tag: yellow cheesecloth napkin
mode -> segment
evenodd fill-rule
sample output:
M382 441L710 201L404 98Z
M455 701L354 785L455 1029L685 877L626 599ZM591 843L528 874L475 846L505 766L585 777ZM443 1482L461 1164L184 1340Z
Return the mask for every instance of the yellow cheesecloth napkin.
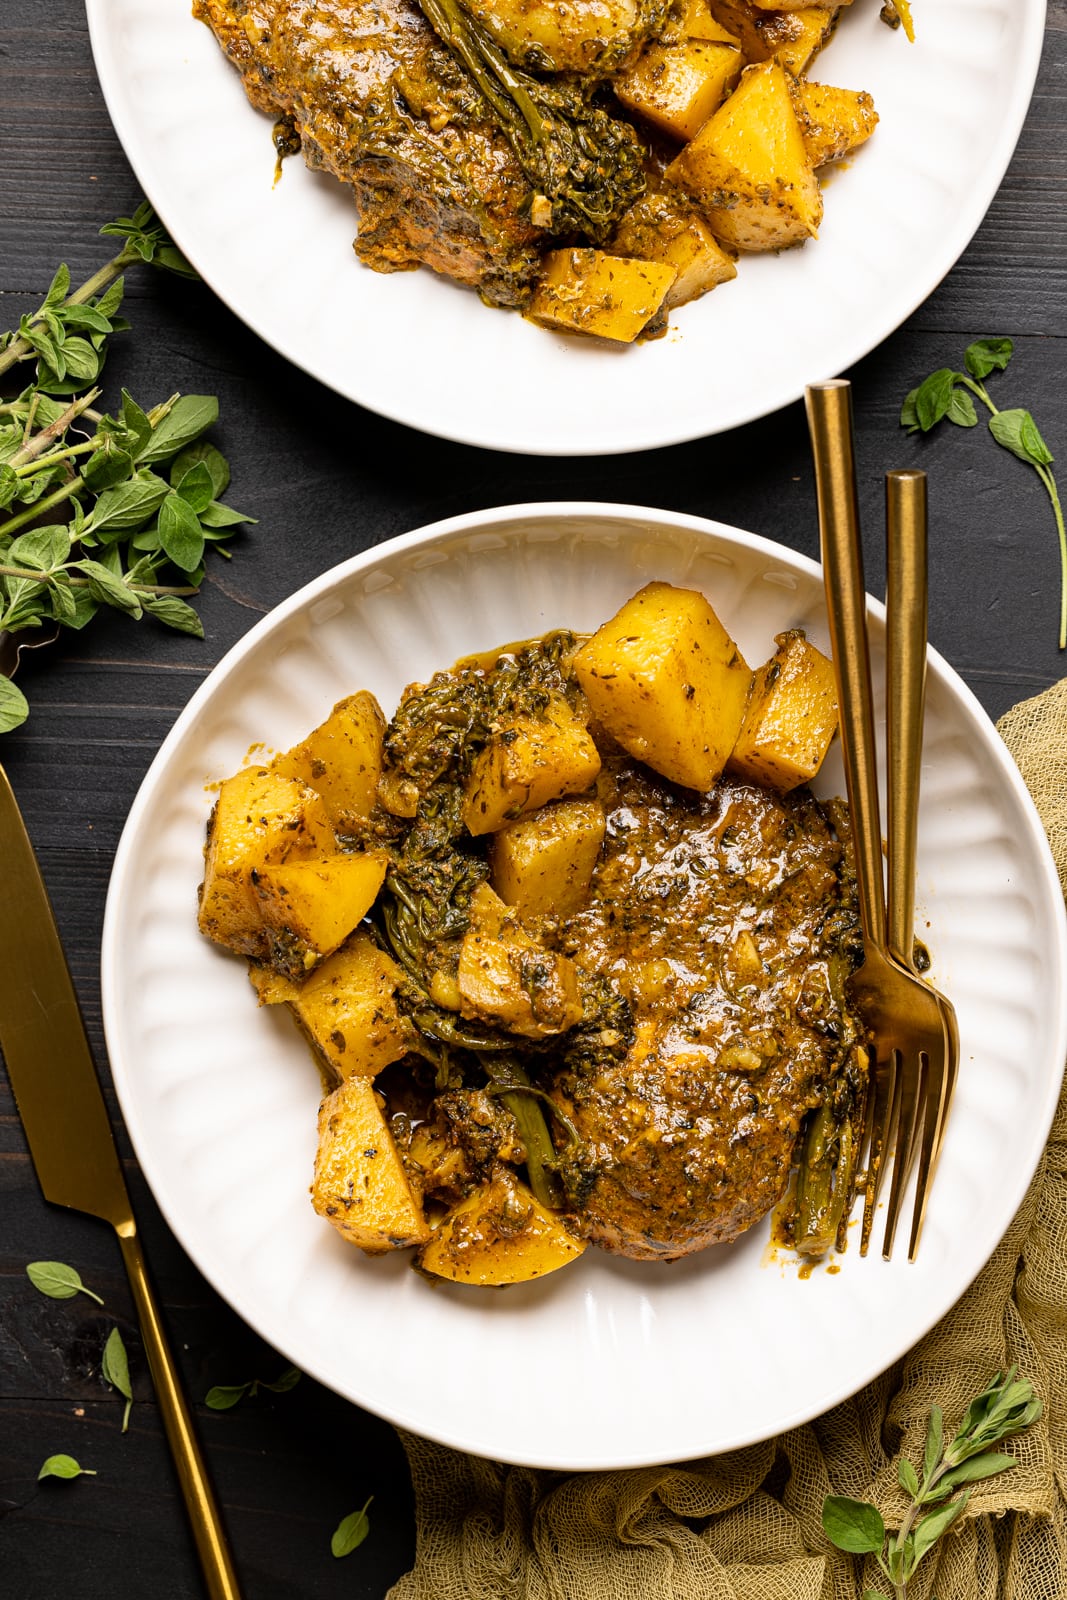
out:
M1067 1600L1067 1096L1064 1092L1041 1164L1021 1208L989 1264L955 1307L906 1357L859 1394L807 1425L752 1447L692 1462L644 1469L572 1475L500 1465L404 1434L414 1485L417 1534L416 1567L393 1587L387 1600L858 1600L866 1583L886 1592L875 1568L830 1547L820 1525L823 1499L830 1492L874 1501L894 1528L907 1504L895 1476L900 1454L920 1461L928 1412L935 1402L944 1409L947 1432L996 1369L1017 1363L1046 1403L1041 1420L1011 1443L1018 1465L976 1486L965 1515L919 1568L909 1592L925 1600ZM1067 681L1012 709L998 726L1034 796L1067 893Z

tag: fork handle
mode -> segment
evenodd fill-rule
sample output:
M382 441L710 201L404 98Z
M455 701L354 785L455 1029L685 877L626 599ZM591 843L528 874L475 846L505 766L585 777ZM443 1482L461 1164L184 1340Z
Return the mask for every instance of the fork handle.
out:
M927 634L927 481L925 472L900 470L886 474L887 578L887 808L888 876L887 909L888 941L892 954L909 969L913 970L915 869L926 678Z
M866 601L855 472L850 384L845 380L833 380L807 387L806 399L815 470L829 626L841 720L852 736L841 741L851 819L861 922L866 937L880 951L886 947L886 915L884 895L873 710L866 622Z

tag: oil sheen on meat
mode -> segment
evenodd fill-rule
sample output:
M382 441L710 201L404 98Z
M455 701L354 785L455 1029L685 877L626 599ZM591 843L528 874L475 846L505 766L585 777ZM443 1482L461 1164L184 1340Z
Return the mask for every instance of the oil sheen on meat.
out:
M583 1231L610 1251L637 1258L671 1259L732 1239L767 1213L784 1195L801 1121L818 1102L847 1045L841 997L856 909L842 885L842 847L821 807L806 790L782 797L727 777L706 797L675 790L626 760L606 761L599 785L608 820L604 854L595 874L591 904L565 925L561 946L587 970L605 975L631 1000L635 1022L633 1044L621 1062L564 1068L551 1092L580 1135L561 1156Z
M422 263L479 291L486 300L506 307L523 303L540 263L535 244L540 235L528 220L529 187L503 134L486 118L484 105L472 82L427 24L415 0L194 0L194 14L209 24L257 109L292 120L309 166L328 171L352 188L358 216L357 256L378 271L407 270Z

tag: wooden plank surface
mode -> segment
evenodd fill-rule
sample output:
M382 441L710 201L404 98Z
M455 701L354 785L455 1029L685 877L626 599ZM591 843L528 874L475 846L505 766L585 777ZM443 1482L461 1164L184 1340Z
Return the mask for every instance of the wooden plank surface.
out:
M724 437L611 460L514 458L422 437L342 401L267 349L204 287L144 272L128 284L132 333L116 341L106 383L151 402L174 390L218 392L222 419L216 435L233 464L233 500L261 519L226 564L214 562L203 596L204 643L106 617L24 668L33 719L0 747L43 864L98 1060L103 1060L98 967L101 918L114 847L144 771L182 705L227 648L280 599L339 560L428 520L495 503L574 498L631 501L718 517L815 555L816 534L805 428L799 405ZM1011 335L1018 351L1001 391L1033 410L1052 449L1067 454L1067 137L1067 0L1052 0L1039 84L1015 159L989 214L958 266L908 323L854 370L862 500L869 527L881 521L881 475L890 466L922 464L931 471L931 628L933 640L994 715L1055 680L1066 666L1054 644L1058 557L1048 505L1032 472L992 448L982 429L908 441L896 426L901 397L931 369L959 363L964 345L977 335ZM0 1575L0 1589L14 1600L49 1600L68 1591L88 1600L192 1600L202 1592L151 1395L117 1251L107 1229L45 1206L38 1193L5 1077L0 1080ZM225 1415L198 1408L249 1600L380 1596L413 1556L410 1485L393 1430L304 1379L289 1395L260 1396ZM77 0L26 0L0 15L0 328L36 306L60 258L79 281L104 259L99 223L137 203L138 189L106 116ZM190 1392L199 1402L211 1384L275 1376L282 1363L212 1292L175 1242L141 1181L112 1097L110 1101L156 1278ZM113 1319L129 1343L137 1401L128 1435L119 1432L123 1408L99 1378L99 1349ZM73 1262L108 1303L47 1301L28 1285L25 1263L50 1258ZM372 1536L341 1563L328 1553L333 1526L374 1493ZM42 1459L67 1450L99 1474L74 1484L35 1482ZM883 578L872 546L867 578L877 592Z

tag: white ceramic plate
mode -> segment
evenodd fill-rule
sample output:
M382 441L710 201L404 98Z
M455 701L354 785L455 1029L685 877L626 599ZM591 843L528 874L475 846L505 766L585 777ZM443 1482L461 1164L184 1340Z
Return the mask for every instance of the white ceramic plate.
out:
M347 190L290 159L276 188L269 119L253 110L207 27L192 19L188 0L87 0L94 55L112 120L142 185L201 274L240 317L282 353L348 398L427 432L489 448L558 455L612 453L668 444L734 427L798 399L805 384L842 372L876 346L920 304L960 256L989 206L1012 154L1033 88L1043 35L1045 0L923 0L914 7L919 39L913 47L878 21L879 0L855 0L813 74L818 80L872 91L882 120L873 138L829 184L820 241L778 256L748 257L735 281L674 315L668 337L636 348L613 349L546 332L425 271L381 276L361 266L350 249L356 220Z
M956 1002L963 1041L958 1093L918 1263L845 1253L838 1270L800 1281L795 1261L773 1257L766 1224L736 1242L668 1266L615 1259L595 1249L552 1278L500 1292L426 1284L405 1255L368 1260L313 1214L308 1197L320 1090L317 1071L283 1008L257 1009L243 964L200 938L194 917L211 783L235 771L258 742L284 749L317 723L342 694L369 687L391 713L403 685L468 652L563 625L591 630L651 576L705 589L751 662L767 658L775 631L800 625L826 649L821 583L814 564L765 540L703 520L625 507L565 504L489 511L402 536L325 574L263 619L214 671L181 716L143 783L118 850L103 943L103 1005L114 1080L138 1158L169 1223L200 1269L249 1324L294 1363L351 1400L419 1433L495 1458L569 1469L655 1463L722 1451L774 1433L836 1404L905 1352L957 1299L994 1249L1020 1202L1046 1138L1067 1046L1065 913L1047 844L1023 784L984 713L948 666L932 659L920 837L919 898L938 981ZM822 792L842 792L839 768L823 773ZM874 651L880 668L882 631L874 622Z

